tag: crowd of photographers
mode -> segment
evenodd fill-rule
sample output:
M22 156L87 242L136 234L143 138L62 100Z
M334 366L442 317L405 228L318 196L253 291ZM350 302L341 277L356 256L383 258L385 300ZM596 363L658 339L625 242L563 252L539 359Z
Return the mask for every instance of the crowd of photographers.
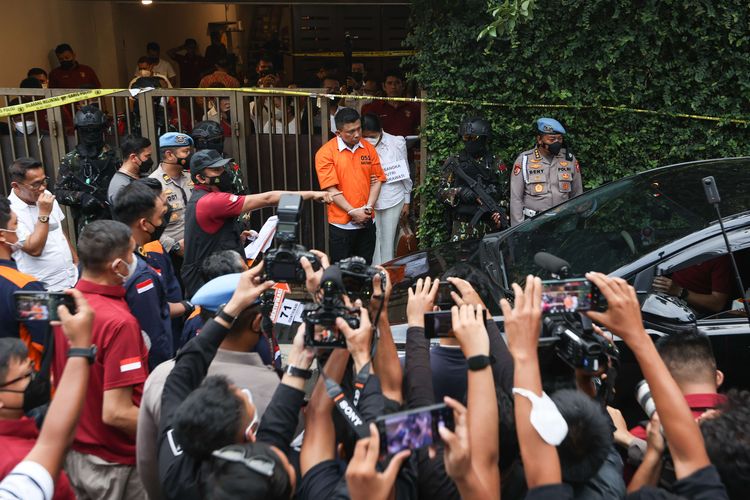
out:
M444 276L420 279L408 290L406 347L401 359L387 319L392 285L389 273L354 258L330 265L327 255L283 242L251 268L232 250L210 255L206 282L193 299L202 307L200 333L186 340L174 359L156 361L125 301L124 277L140 266L132 253L140 238L135 224L96 220L85 229L77 243L82 272L77 288L66 292L75 302L72 311L60 304L53 324L55 348L51 371L55 392L44 417L37 411L45 393L22 339L0 338L0 440L5 450L0 498L112 498L265 498L272 499L501 498L743 498L748 482L750 395L747 391L716 394L721 381L707 338L698 332L668 336L655 345L644 330L634 289L623 280L592 272L586 275L606 299L607 307L585 313L597 325L623 340L642 370L646 384L638 394L651 417L644 429L628 429L619 411L607 405L607 376L617 360L617 350L599 327L594 327L606 349L603 365L587 369L563 353L567 368L551 374L537 353L543 320L541 279L529 275L524 287L514 283L514 302L502 301L504 339L477 291L486 285L482 276L458 266ZM273 326L268 317L278 279L303 288L309 296L283 370L274 362ZM424 324L439 309L449 310L450 326L440 345L431 346ZM139 181L124 189L159 200L154 187ZM299 206L301 198L287 194L279 206Z

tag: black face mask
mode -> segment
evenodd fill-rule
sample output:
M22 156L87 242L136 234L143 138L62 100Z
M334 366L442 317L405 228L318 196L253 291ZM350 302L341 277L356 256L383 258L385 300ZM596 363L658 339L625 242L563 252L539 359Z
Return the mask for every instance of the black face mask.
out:
M188 170L190 167L190 162L192 158L193 154L194 153L190 153L187 157L183 158L177 158L176 164L180 165L184 170Z
M94 127L88 128L79 128L78 131L79 143L87 147L94 148L101 148L104 144L102 129L98 127Z
M21 391L8 389L0 389L2 392L22 393L24 397L22 408L17 407L3 406L8 409L22 409L26 415L32 410L49 402L50 398L50 382L39 376L35 371L31 376L31 380L25 390Z
M560 142L556 142L546 146L549 152L554 156L555 156L559 153L562 148L562 143Z
M60 68L64 70L69 70L73 69L76 65L76 61L72 60L68 60L64 61L60 61Z
M465 141L464 144L465 151L469 154L473 156L479 156L484 154L486 150L487 141L487 137L480 137L476 140L472 141Z
M214 177L206 177L208 181L207 185L218 187L220 191L225 192L232 192L233 185L231 177L228 172L224 171L221 175Z
M140 174L144 175L148 174L151 169L153 166L153 160L154 159L150 158L149 159L142 161L140 165L139 166L139 170Z

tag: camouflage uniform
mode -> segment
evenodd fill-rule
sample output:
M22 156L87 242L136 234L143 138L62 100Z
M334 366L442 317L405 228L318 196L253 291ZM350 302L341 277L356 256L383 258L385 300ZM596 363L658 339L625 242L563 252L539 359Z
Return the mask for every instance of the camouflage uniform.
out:
M508 180L506 175L507 169L504 163L493 156L488 154L478 160L463 151L457 156L452 156L445 161L440 185L438 189L438 199L444 204L445 214L446 230L450 231L450 241L455 242L475 238L481 238L484 234L498 231L499 229L492 219L492 214L488 213L484 215L476 225L472 227L470 222L480 206L474 195L463 180L454 173L453 169L455 165L460 164L469 177L481 180L484 188L501 206L507 207L507 198Z
M106 144L95 158L88 157L81 153L84 148L78 146L62 158L59 166L58 181L55 192L56 198L60 204L71 207L78 235L86 225L95 220L110 218L110 208L107 197L109 183L120 165L114 152ZM82 208L88 196L93 196L100 204L86 210Z

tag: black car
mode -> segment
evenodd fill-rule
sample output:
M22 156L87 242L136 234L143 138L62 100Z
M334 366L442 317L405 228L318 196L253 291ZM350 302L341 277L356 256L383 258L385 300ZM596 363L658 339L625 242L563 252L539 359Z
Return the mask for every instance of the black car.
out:
M715 207L706 202L702 179L707 176L714 176L721 196L721 215L745 287L750 286L750 158L731 158L678 164L650 170L601 186L505 231L485 236L482 240L453 243L401 257L385 264L394 282L390 316L393 325L405 322L406 291L418 278L448 276L457 270L464 274L471 273L486 304L496 316L500 316L499 300L510 295L510 283L523 283L528 273L550 279L550 274L535 263L534 256L539 252L547 252L569 262L571 277L583 276L587 271L597 271L628 280L637 289L646 326L652 336L674 333L695 325L711 336L719 368L725 372L725 386L750 387L750 325L744 311L731 311L733 300L744 296L732 274L729 278L732 291L724 311L710 315L692 309L679 298L656 293L651 288L654 277L671 273L728 254ZM405 328L394 327L394 338L405 335ZM623 349L623 363L632 362L632 356ZM630 384L623 389L632 394Z

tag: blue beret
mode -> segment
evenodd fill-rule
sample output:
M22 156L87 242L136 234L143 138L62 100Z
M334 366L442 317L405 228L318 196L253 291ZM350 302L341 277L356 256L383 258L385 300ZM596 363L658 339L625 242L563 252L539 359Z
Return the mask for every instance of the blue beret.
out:
M216 311L222 304L226 304L230 299L237 288L240 279L241 273L234 273L217 277L205 284L195 293L190 302L195 305L199 305L204 309L211 311ZM259 299L256 303L260 303Z
M538 132L542 134L566 134L564 127L557 120L550 118L539 118L536 123Z
M175 132L170 132L162 135L159 139L159 148L170 147L178 147L193 146L194 144L193 139L189 135L181 133Z

